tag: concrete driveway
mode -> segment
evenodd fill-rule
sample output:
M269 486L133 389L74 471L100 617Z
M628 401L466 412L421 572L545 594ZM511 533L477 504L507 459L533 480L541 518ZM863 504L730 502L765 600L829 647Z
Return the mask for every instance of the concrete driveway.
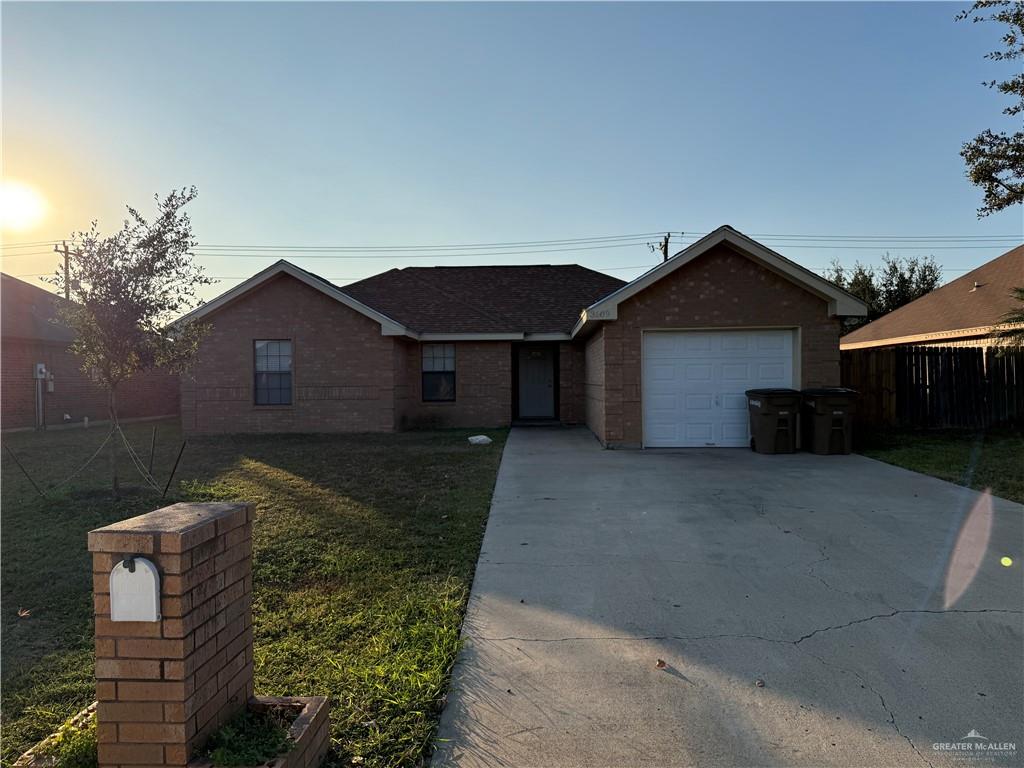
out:
M1022 525L1024 507L858 456L761 456L744 450L604 451L585 429L515 429L506 445L464 628L464 642L441 723L433 765L488 766L817 766L1020 765L1024 763ZM1014 742L1017 751L990 749Z

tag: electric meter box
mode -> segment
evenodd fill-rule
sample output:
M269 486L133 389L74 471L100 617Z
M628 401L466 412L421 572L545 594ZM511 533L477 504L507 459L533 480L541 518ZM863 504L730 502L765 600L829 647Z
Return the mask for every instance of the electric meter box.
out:
M116 564L110 572L109 586L110 590L110 621L124 621L155 622L160 620L160 578L156 566L150 561L140 557L129 557Z

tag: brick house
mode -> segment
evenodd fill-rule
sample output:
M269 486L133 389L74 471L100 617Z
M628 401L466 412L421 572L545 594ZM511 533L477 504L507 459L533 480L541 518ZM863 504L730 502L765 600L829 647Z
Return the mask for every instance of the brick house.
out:
M735 446L748 444L745 390L757 386L823 386L839 384L839 317L865 314L865 305L829 282L727 226L713 232L630 283L575 265L400 268L340 287L282 260L180 320L202 319L212 325L193 370L182 379L182 422L187 432L243 432L390 431L421 427L495 427L520 422L585 423L605 445L626 447Z
M68 423L82 423L84 418L94 421L106 420L108 416L107 393L82 372L80 360L68 349L75 336L70 328L55 322L58 304L63 298L3 273L0 277L0 407L0 425L4 430L48 427ZM178 415L179 381L176 375L155 371L135 376L123 383L118 391L118 410L120 419L130 419Z

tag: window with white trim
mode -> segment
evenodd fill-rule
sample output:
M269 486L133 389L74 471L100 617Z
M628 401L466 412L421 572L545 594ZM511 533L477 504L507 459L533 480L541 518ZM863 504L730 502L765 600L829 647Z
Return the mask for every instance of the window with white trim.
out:
M422 344L422 401L427 402L451 402L456 400L455 344Z
M290 340L254 340L254 392L256 405L290 405L292 401L292 345Z

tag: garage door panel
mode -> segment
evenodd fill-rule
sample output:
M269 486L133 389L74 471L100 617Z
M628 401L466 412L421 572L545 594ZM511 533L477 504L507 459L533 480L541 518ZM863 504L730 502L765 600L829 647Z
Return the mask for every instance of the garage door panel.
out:
M674 414L677 410L678 395L674 394L655 394L650 397L649 404L652 414Z
M710 411L713 407L713 396L710 394L685 394L685 406L688 411Z
M711 364L703 363L698 364L688 363L684 365L685 379L691 382L710 382L713 378L713 367Z
M696 446L705 445L713 440L714 432L714 425L710 422L690 422L685 425L684 438L684 442Z
M651 334L650 338L646 339L645 350L645 354L649 359L668 358L670 359L677 356L676 341L670 334Z
M722 428L722 436L721 443L722 447L746 447L749 443L749 426L745 421L742 423L723 423Z
M756 335L756 344L759 352L773 352L782 351L785 347L785 339L781 336L777 334L762 334Z
M759 363L756 378L762 382L766 382L765 386L773 382L788 382L790 376L787 376L787 366L782 363Z
M745 351L749 349L751 344L751 338L749 334L733 334L723 333L721 337L721 344L720 348L724 351L736 352L737 351Z
M650 369L651 373L651 380L654 382L662 382L660 381L674 382L676 378L676 366L671 363L653 364Z
M743 393L726 393L721 396L721 403L723 410L730 411L742 411L745 415L748 407L745 389Z
M745 446L750 442L745 390L757 387L793 387L793 331L747 331L645 332L643 386L644 441L648 447L727 446Z
M708 353L712 348L712 338L710 334L694 332L681 337L675 334L666 334L675 337L677 351L684 354L695 353Z
M721 363L721 380L725 382L732 382L739 381L746 382L751 378L750 364L746 363Z

